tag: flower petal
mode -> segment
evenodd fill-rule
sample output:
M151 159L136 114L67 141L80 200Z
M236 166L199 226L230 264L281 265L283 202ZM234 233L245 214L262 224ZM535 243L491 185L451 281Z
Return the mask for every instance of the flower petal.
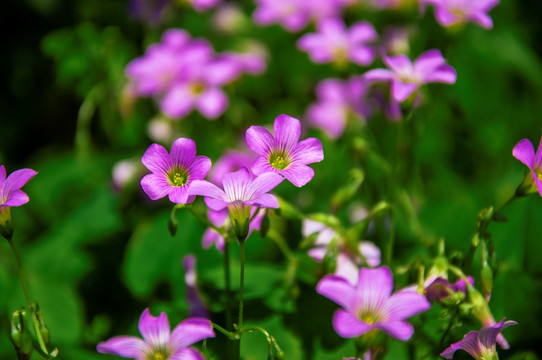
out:
M479 343L478 335L478 331L471 331L464 336L463 340L453 344L442 352L441 355L447 359L452 359L454 354L457 350L461 349L465 351L475 358L479 358L482 353L482 350Z
M247 205L256 206L263 208L278 208L279 204L278 200L275 195L271 194L263 194L252 200L246 201L245 202Z
M166 174L170 170L172 166L172 162L169 154L165 148L161 145L157 144L152 144L145 152L142 158L142 162L151 172L159 174Z
M209 320L202 318L189 318L177 325L171 334L171 338L170 343L174 349L184 349L197 342L201 341L202 339L216 337Z
M373 329L374 327L365 323L360 320L355 316L349 312L340 309L335 312L333 319L333 327L336 332L340 336L344 338L351 338L359 336Z
M196 151L196 147L195 143L192 139L186 138L179 138L173 143L170 151L172 164L177 167L187 170L195 159Z
M324 155L322 147L322 143L318 139L314 138L307 138L296 145L291 154L292 160L301 164L308 164L322 161L324 159Z
M349 283L346 279L340 276L332 275L327 275L320 280L316 287L316 292L328 298L347 310L354 311L357 306L358 302L356 290L353 285Z
M210 209L215 211L219 211L223 210L227 207L229 203L225 201L208 197L204 197L204 201L209 208Z
M349 34L350 41L357 43L364 43L369 42L375 40L378 36L374 28L370 23L365 21L361 21L354 24L350 27Z
M297 187L301 187L308 183L314 176L314 170L306 165L292 166L292 165L285 170L280 171L281 174L286 177L287 180Z
M196 156L191 164L188 169L189 177L190 180L199 180L205 178L209 172L212 166L211 160L205 156Z
M469 19L477 23L481 26L486 29L490 29L493 28L493 22L491 17L487 14L485 12L479 11L480 12L475 12L469 15Z
M193 197L189 196L188 189L190 188L190 184L183 186L172 186L168 195L169 196L169 200L173 203L182 204L186 204L190 203L194 201L195 197Z
M147 195L148 195L150 199L155 200L162 198L169 194L173 187L169 183L164 175L152 174L148 174L142 178L141 183L142 188Z
M205 360L205 359L201 353L197 350L195 349L190 348L186 349L183 349L179 350L169 357L168 360Z
M269 156L273 148L275 141L272 135L264 128L260 126L251 126L246 132L246 140L248 147L257 153L262 156L267 157Z
M420 85L413 83L405 83L397 80L392 82L392 89L391 91L394 99L399 102L405 101L418 87Z
M255 159L250 168L253 174L258 175L269 172L279 173L279 171L271 166L268 159L262 156L259 156L259 157Z
M272 190L281 183L284 179L283 177L275 173L268 172L260 175L255 178L248 186L246 191L248 199L255 198Z
M397 74L412 73L412 63L410 59L405 55L401 54L402 55L392 56L391 57L385 56L383 58L384 63Z
M211 120L215 119L219 116L224 112L228 105L228 98L222 89L218 88L209 88L201 94L197 100L196 106L200 113L205 117Z
M421 312L428 310L431 306L425 296L416 292L406 291L400 291L393 294L387 301L385 305L385 311L389 320L403 320Z
M21 189L29 180L37 174L37 172L31 169L21 169L13 172L8 176L3 185L3 196L9 199L14 192Z
M7 201L3 202L2 204L1 202L2 206L11 207L15 207L20 206L27 203L29 199L28 195L21 190L16 190L12 192L10 193L12 194L8 194ZM2 200L1 194L0 193L0 203Z
M483 327L479 333L479 340L481 345L487 348L491 348L495 345L497 337L503 330L510 326L517 325L517 322L513 321L506 321L505 322L505 318L495 325Z
M296 146L299 140L301 129L301 125L299 120L290 116L285 114L281 114L275 119L274 126L275 146L288 152Z
M238 171L230 173L225 174L223 178L223 185L226 196L227 201L231 203L237 200L241 200L242 201L251 199L248 193L248 188L252 180L252 175L246 167L241 167Z
M195 103L195 99L187 86L184 85L180 86L175 86L168 91L165 96L161 99L160 104L160 109L163 113L169 117L176 119L182 118L189 114L193 107Z
M357 290L358 294L361 298L361 305L363 309L373 309L374 311L381 312L393 289L393 278L390 269L385 266L377 268L362 268L360 271L359 280L357 286Z
M187 193L190 195L197 195L220 200L223 201L227 201L227 197L225 192L217 186L205 180L195 180L190 183L190 186Z
M100 342L97 346L97 352L104 354L110 354L119 356L127 358L140 359L144 359L150 350L148 345L142 340L138 338L130 336L116 336L104 342Z
M140 317L138 327L146 343L152 348L162 348L167 346L170 340L170 327L167 315L162 311L158 317L152 316L148 308L146 308Z
M456 70L450 65L444 64L436 70L430 74L424 75L423 81L427 83L432 82L444 83L449 84L453 84L456 82L457 76Z
M372 63L375 57L375 53L372 47L366 46L360 46L353 48L349 49L348 54L349 58L354 62L362 66L368 65Z
M395 73L387 69L374 69L369 71L362 75L362 79L368 83L387 81L392 81L395 77Z
M532 169L535 159L535 154L533 146L529 139L523 139L517 143L513 149L513 156L515 157L528 167Z
M0 165L0 190L6 179L6 171L4 165Z
M433 49L426 51L419 56L414 62L414 72L424 77L425 75L433 73L436 69L445 64L445 60L443 57L441 52L437 49Z
M376 326L381 329L390 335L402 341L407 341L414 334L414 330L411 324L405 321L390 321L386 322L380 323Z

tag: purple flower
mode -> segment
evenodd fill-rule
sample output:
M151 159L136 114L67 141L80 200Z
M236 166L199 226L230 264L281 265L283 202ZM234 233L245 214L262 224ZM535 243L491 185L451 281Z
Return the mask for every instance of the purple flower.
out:
M499 323L489 326L485 326L479 331L471 331L465 335L462 341L453 344L441 353L441 356L447 359L452 359L455 351L461 349L467 352L476 360L493 359L498 359L498 357L495 346L497 337L503 330L510 326L518 324L514 321L506 321L503 318Z
M334 17L339 17L343 8L353 0L255 0L258 6L253 15L253 19L257 24L266 26L275 23L279 23L287 30L291 32L297 32L305 28L310 21L318 22L324 19Z
M4 165L0 165L0 234L9 240L13 236L13 231L11 213L11 207L17 207L26 204L29 200L29 196L20 189L33 177L38 173L35 171L27 168L14 171L6 178L6 171Z
M523 139L519 142L516 145L513 149L513 156L519 160L529 168L532 176L532 183L536 185L539 193L542 197L542 137L539 146L535 154L534 148L532 144L529 139Z
M429 309L431 305L424 296L418 293L410 291L399 291L392 294L393 280L391 272L387 266L373 269L361 268L358 282L355 287L345 279L335 275L327 275L317 285L317 292L343 307L336 311L333 320L333 327L340 336L346 338L358 337L372 330L381 330L402 341L409 340L414 331L413 326L404 319Z
M301 127L299 120L284 114L281 114L275 119L274 126L274 137L265 128L258 126L251 126L246 133L246 137L247 145L260 156L254 162L251 167L252 172L257 175L269 172L277 173L283 176L296 186L301 187L310 181L314 175L314 171L309 167L306 164L322 161L324 157L321 142L315 138L308 138L299 142Z
M371 114L372 108L366 100L367 93L368 89L364 81L359 77L353 77L345 81L333 78L322 80L316 87L317 101L308 107L306 117L307 121L312 125L321 129L334 139L340 137L343 133L350 115L354 114L359 117L366 118Z
M268 193L284 180L282 177L272 172L264 173L254 178L245 166L238 171L224 175L223 184L224 191L214 184L207 181L194 181L191 185L189 191L190 195L198 195L205 196L205 202L211 210L219 211L227 207L229 211L231 221L234 229L239 239L245 240L249 233L250 229L250 225L249 220L251 216L252 206L263 208L278 208L279 204L277 198L273 195Z
M206 338L210 338L215 336L212 326L209 320L201 318L190 318L185 320L179 324L170 333L170 325L166 314L163 311L158 317L154 317L150 314L149 309L145 309L139 320L139 330L144 340L131 336L116 336L104 342L100 342L97 346L97 351L101 353L105 353L138 360L154 359L173 360L204 360L202 355L198 350L188 347L191 345Z
M211 161L205 156L196 156L196 147L193 140L186 138L179 138L173 143L169 155L165 148L158 144L152 144L147 150L142 158L142 162L152 173L143 177L141 181L141 185L146 194L154 201L168 195L170 201L174 203L184 204L192 202L195 197L189 195L188 189L193 181L203 179L207 174L211 167Z
M249 168L251 164L257 156L252 152L247 149L243 151L228 150L219 160L217 160L214 165L213 168L209 174L209 180L213 183L217 185L222 185L222 181L225 174L239 170L241 167L245 167Z
M343 65L350 61L364 66L373 62L375 56L374 49L368 43L377 39L377 33L371 24L367 22L360 22L353 24L348 30L341 18L332 18L323 20L317 24L318 33L309 33L300 38L297 44L300 49L309 53L312 60L316 63L326 63L333 62L339 65Z
M466 286L465 282L462 278L458 280L452 284L446 279L442 277L438 277L435 279L427 279L431 281L428 286L426 286L425 290L426 296L429 301L435 301L439 302L450 297L452 293L460 292L466 295ZM467 276L467 279L472 287L474 284L474 280L471 276Z
M428 4L434 5L436 19L441 26L448 27L458 25L471 21L477 23L484 28L489 29L493 27L493 23L491 18L487 13L500 2L498 0L419 0L422 7Z
M365 80L370 82L391 81L391 91L394 99L399 102L403 102L422 85L428 83L437 82L451 84L455 83L456 79L456 73L455 69L446 63L439 50L433 49L423 53L412 63L406 55L401 55L389 57L384 56L383 59L386 64L391 70L385 69L374 69L369 71L362 76Z
M380 249L373 243L368 241L361 241L355 251L349 247L343 239L339 236L337 245L338 251L335 273L336 275L344 278L354 285L358 283L359 270L361 265L367 265L373 267L380 265L381 257ZM328 247L337 234L334 230L317 221L311 220L304 220L302 224L302 234L306 237L318 233L313 248L308 251L309 256L319 262L322 262L326 254ZM363 260L359 254L363 255Z

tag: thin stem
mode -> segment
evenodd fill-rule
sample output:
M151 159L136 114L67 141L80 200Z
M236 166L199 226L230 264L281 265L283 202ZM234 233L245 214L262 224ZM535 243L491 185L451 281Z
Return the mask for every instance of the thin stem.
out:
M244 278L245 256L244 241L239 242L240 246L240 275L239 306L238 331L242 333L243 327L243 320L244 298ZM238 345L239 353L239 357L240 355L241 338L239 339Z
M217 324L212 322L211 323L213 327L214 328L223 334L231 340L237 341L240 337L240 335L236 333L231 332L223 328Z
M31 302L24 275L23 270L21 258L12 241L8 241L17 261L18 269L19 274L21 283L31 317L35 333L39 344L42 351L48 356L49 354L46 346L41 334L40 329L39 322L34 311L34 307Z
M224 242L225 242L224 247L224 273L226 297L226 305L225 303L226 311L226 323L228 329L233 330L233 324L231 308L232 308L231 303L232 297L231 286L230 263L230 257L229 252L230 242L227 236ZM230 347L231 353L235 353L235 349L231 344Z
M384 263L388 265L388 266L391 265L392 258L393 256L393 252L395 233L395 219L394 212L391 208L390 211L390 227L388 235L388 238L385 247L385 256Z

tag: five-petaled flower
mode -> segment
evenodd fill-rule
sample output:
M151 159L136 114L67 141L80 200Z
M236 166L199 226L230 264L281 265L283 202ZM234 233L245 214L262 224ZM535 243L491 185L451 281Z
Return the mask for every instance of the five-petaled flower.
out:
M198 350L188 347L191 345L206 338L210 338L215 336L212 326L209 320L202 318L189 318L178 324L170 333L170 325L166 314L163 311L157 318L151 315L149 309L145 309L139 320L139 330L144 339L131 336L116 336L104 342L100 342L97 346L97 351L101 353L105 353L138 360L147 360L151 359L156 360L204 360L202 355Z
M208 173L211 167L211 160L205 156L196 156L196 147L193 140L186 138L179 138L173 143L169 155L165 148L158 144L152 144L147 150L142 158L142 162L152 173L143 177L141 181L141 185L146 194L154 201L168 195L171 202L182 204L190 203L196 198L193 196L189 196L188 190L191 184L194 180L203 179Z
M309 167L306 164L322 161L324 157L321 142L315 138L308 138L299 142L301 127L300 121L288 115L282 114L275 119L274 126L274 137L265 128L258 126L251 126L246 133L246 140L249 147L254 151L260 155L251 165L251 169L254 174L259 175L268 172L274 172L283 176L293 184L299 188L309 182L314 177L314 171Z
M318 32L306 34L300 38L297 44L300 49L309 53L312 60L316 63L324 63L333 62L340 66L350 61L363 66L368 65L373 62L375 55L373 47L367 44L377 39L377 33L371 24L363 21L353 24L348 30L342 20L338 18L326 19L317 24Z
M29 196L20 189L33 177L38 173L31 169L22 169L14 171L6 178L6 171L4 166L0 164L0 234L9 240L12 236L13 232L10 207L17 207L27 203L29 200Z
M436 18L438 23L445 27L463 24L469 21L477 23L484 28L490 29L494 26L491 18L487 13L500 2L497 0L420 0L420 4L423 6L427 4L434 5Z
M317 285L317 292L337 303L343 308L336 311L333 320L333 327L340 336L346 338L358 337L372 330L381 330L402 341L408 340L413 334L414 330L411 324L405 321L405 319L429 309L431 305L424 296L416 292L410 291L399 291L392 294L393 286L392 272L386 266L372 269L368 268L361 268L358 283L354 286L344 278L336 275L326 275Z
M423 84L435 82L451 84L455 83L457 75L455 69L451 66L445 63L445 60L439 50L434 49L426 51L422 54L412 63L406 55L388 56L383 57L384 63L392 70L384 69L374 69L369 71L362 76L367 82L391 81L391 90L393 98L399 102L403 102Z
M503 318L499 323L489 326L485 326L479 331L471 331L464 336L463 340L453 344L441 353L441 356L447 359L452 359L455 352L460 349L464 350L477 360L497 360L498 356L496 350L496 344L497 336L505 329L510 326L518 324L514 321L506 321Z
M211 210L219 211L227 207L229 211L231 222L238 239L244 241L248 235L250 228L249 229L252 206L263 208L278 208L279 204L277 198L273 195L268 193L284 180L282 177L272 172L266 172L254 178L254 177L245 166L238 171L224 175L223 184L224 191L214 184L207 181L201 180L194 181L191 185L189 191L189 195L196 195L205 196L204 201Z
M542 197L542 137L539 146L535 154L533 146L529 139L522 139L513 149L513 156L519 160L529 168L532 176L532 180L531 184L536 184L539 193ZM531 193L528 190L527 193Z

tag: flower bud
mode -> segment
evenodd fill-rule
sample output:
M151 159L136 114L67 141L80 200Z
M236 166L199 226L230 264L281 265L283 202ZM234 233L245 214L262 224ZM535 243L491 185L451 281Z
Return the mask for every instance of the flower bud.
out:
M33 349L32 339L27 327L26 312L23 307L19 310L16 310L12 315L11 328L10 339L14 346L17 353L17 359L21 360L25 360L30 359L30 354L32 353Z
M6 207L2 206L1 208L0 206L0 234L10 242L13 234L13 229L11 213L11 208L6 206Z
M487 301L489 301L491 295L493 283L493 271L486 261L482 267L481 274L481 280L482 290L485 296Z

